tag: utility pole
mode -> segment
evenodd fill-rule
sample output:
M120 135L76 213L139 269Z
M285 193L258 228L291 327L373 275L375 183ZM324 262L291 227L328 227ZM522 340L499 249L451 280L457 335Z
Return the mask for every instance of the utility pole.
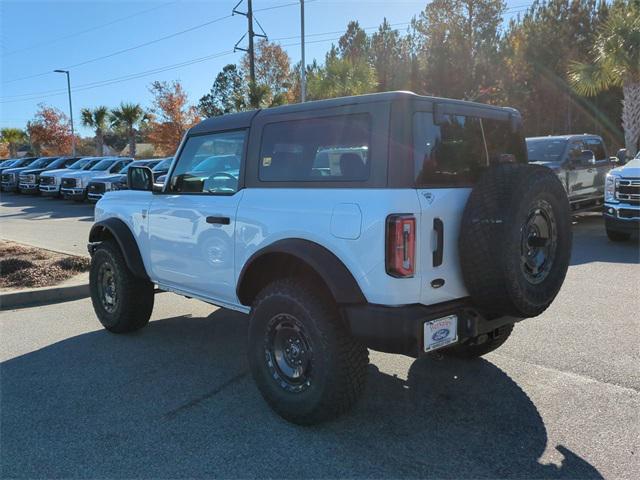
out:
M69 105L70 121L71 125L72 141L72 156L76 156L76 142L74 132L74 127L72 106L72 102L70 82L70 74L68 70L57 69L53 71L56 73L65 73L67 77L68 95Z
M255 68L255 60L254 37L268 38L258 21L256 20L263 34L255 33L254 28L254 20L252 4L252 0L247 0L247 12L243 12L236 9L241 4L243 0L240 0L232 10L232 15L239 14L247 17L248 25L248 29L247 31L234 46L234 52L239 50L240 51L247 52L249 56L250 76L250 88L254 87L256 83ZM248 34L248 49L243 48L238 46ZM257 107L257 104L252 106Z
M301 76L301 102L304 103L306 99L306 73L305 50L305 25L304 4L304 0L300 0L300 4L301 8L300 12L301 18Z

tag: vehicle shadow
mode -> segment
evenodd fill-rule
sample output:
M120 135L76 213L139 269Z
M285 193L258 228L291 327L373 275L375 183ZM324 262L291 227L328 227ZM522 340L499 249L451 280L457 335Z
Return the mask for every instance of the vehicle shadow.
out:
M543 465L538 460L547 447L547 434L539 412L523 390L501 370L486 360L467 362L426 358L412 363L407 381L370 367L367 392L352 413L325 425L305 428L288 424L270 411L256 389L246 367L246 317L219 309L207 318L178 317L155 321L139 333L117 336L102 330L80 335L1 363L1 429L0 457L2 477L172 478L176 477L313 478L357 477L362 478L602 478L596 469L570 451L557 445L565 460L561 466Z
M640 264L640 252L638 236L636 235L626 242L612 242L608 240L605 229L603 215L590 213L573 217L573 244L571 265L578 265L593 262Z
M84 203L71 201L50 197L46 197L35 195L26 195L2 192L0 199L0 205L12 208L19 208L23 209L19 213L7 214L2 215L1 218L5 218L18 217L27 220L36 220L40 218L50 218L54 219L71 218L76 218L82 221L88 221L93 222L94 218L94 205L89 203Z

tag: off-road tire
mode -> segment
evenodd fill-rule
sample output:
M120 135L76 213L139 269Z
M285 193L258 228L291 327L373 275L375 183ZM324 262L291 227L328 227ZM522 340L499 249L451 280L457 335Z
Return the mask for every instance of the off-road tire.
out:
M550 169L541 166L514 164L504 164L489 168L480 179L470 195L462 217L459 241L460 260L465 284L476 306L492 315L509 315L523 318L538 316L549 306L562 286L570 262L572 237L569 202L564 188L556 175ZM540 248L533 246L535 233L531 234L532 217L546 217L550 241ZM539 279L529 272L525 259L531 260L531 254L536 249L554 251L546 257L551 261L541 264ZM541 234L537 241L545 240Z
M466 342L443 350L444 355L460 358L470 359L480 357L493 351L503 345L512 333L514 325L510 324L499 328L495 331L490 333L488 339L482 343L478 344L476 343L478 338L471 339Z
M310 282L297 278L288 278L275 281L264 288L254 302L250 316L248 350L250 368L254 379L262 395L274 411L290 422L302 425L311 425L332 419L346 412L357 402L365 387L368 361L368 350L353 338L343 323L336 305L329 296ZM309 341L311 356L309 380L300 386L292 387L280 376L270 353L270 333L281 315L295 319Z
M100 322L106 329L114 333L125 333L138 330L147 325L153 309L154 301L154 284L147 280L135 277L127 266L119 247L115 242L108 240L101 243L96 249L92 256L90 271L90 289L93 306ZM117 300L110 312L105 306L102 296L101 288L98 284L101 280L101 268L110 269Z
M631 234L627 232L621 232L613 230L607 228L606 231L608 239L613 242L624 242L628 241L631 237Z

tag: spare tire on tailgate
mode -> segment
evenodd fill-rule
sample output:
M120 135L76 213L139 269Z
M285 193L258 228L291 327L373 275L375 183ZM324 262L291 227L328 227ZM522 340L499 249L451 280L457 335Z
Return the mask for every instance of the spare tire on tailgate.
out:
M532 317L541 314L551 303L562 286L571 256L572 235L569 203L564 188L555 174L548 168L531 165L505 164L489 168L483 175L471 193L463 213L459 242L460 259L464 281L475 305L491 315L508 315L520 317Z

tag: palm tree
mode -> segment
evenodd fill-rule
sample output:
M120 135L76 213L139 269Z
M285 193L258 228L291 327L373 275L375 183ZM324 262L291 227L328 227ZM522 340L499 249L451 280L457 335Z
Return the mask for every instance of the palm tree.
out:
M95 129L96 145L96 155L100 156L103 155L104 134L108 126L109 114L109 109L105 106L99 106L94 109L84 108L81 110L82 122L83 125Z
M130 156L135 157L136 149L136 127L140 126L141 123L149 119L148 115L144 111L140 104L130 103L121 103L120 107L112 111L111 116L112 125L116 128L125 129L129 140L129 152Z
M623 97L622 124L624 132L627 155L633 157L637 150L640 137L640 7L631 2L613 8L608 18L598 33L591 52L592 63L573 63L569 70L569 81L580 95L591 96L612 87L623 87Z
M7 143L10 153L10 157L15 158L17 154L17 150L20 144L26 140L26 135L24 131L20 129L16 128L3 128L0 132L0 136L3 143Z

